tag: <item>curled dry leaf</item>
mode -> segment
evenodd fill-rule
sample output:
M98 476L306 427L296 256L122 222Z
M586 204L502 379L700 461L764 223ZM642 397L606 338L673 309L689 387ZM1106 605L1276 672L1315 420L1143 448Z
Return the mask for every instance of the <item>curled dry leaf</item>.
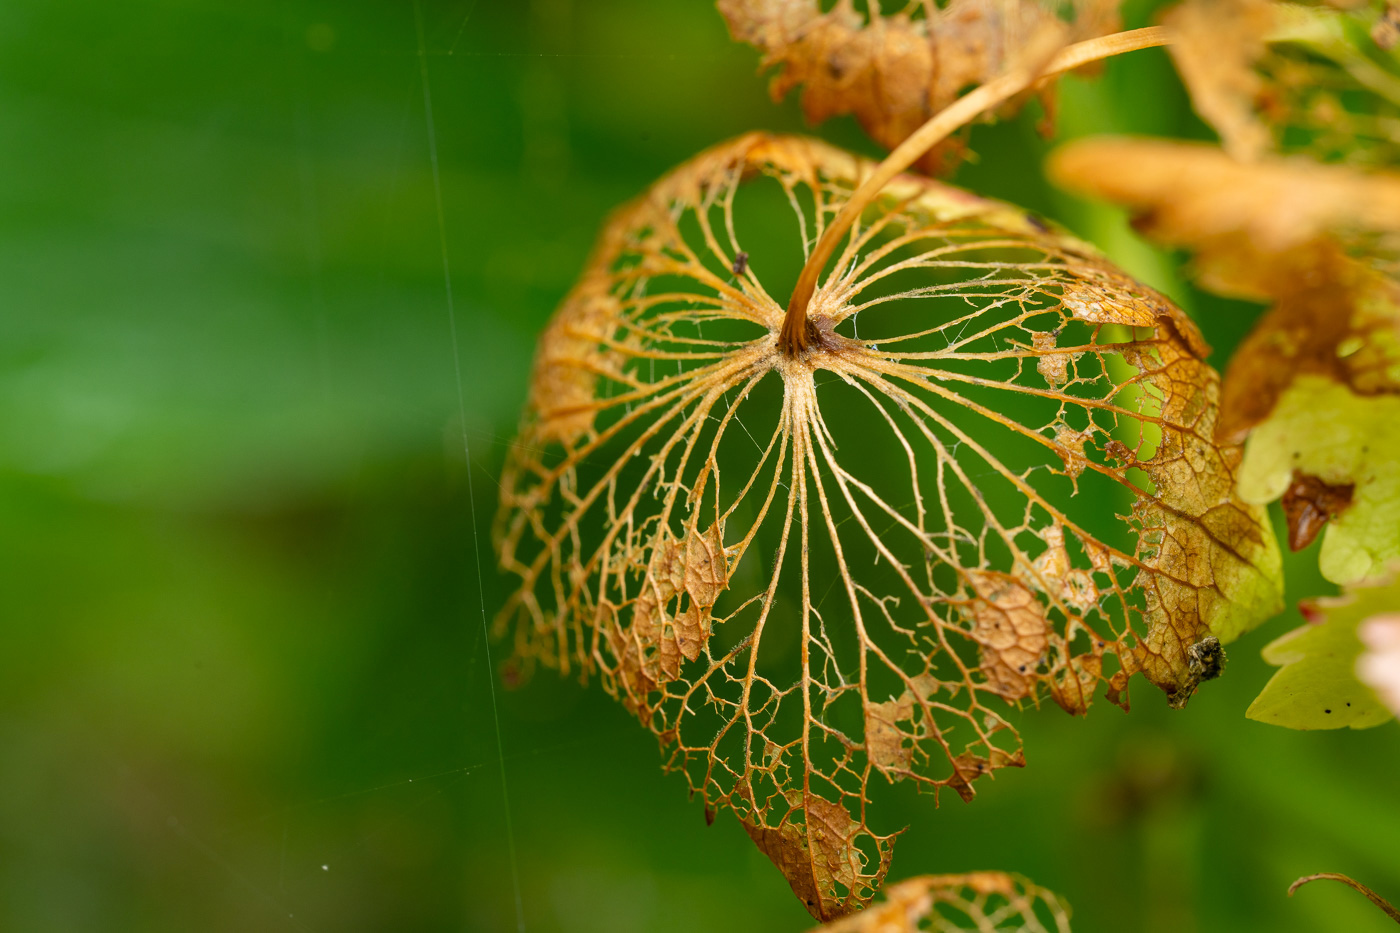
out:
M780 67L770 87L774 100L780 100L795 87L803 86L802 105L806 118L816 124L836 115L852 113L871 137L890 150L965 91L1020 66L1033 67L1069 41L1107 34L1118 28L1117 0L1074 0L1070 2L1038 2L1034 0L951 0L942 6L931 0L914 0L892 15L881 15L879 2L870 3L870 13L858 12L852 0L839 0L825 13L816 0L717 0L734 38L758 47L764 54L763 65ZM933 175L953 168L962 155L963 141L955 137L935 148L918 164ZM1041 90L1048 114L1054 111L1048 82ZM1071 13L1073 28L1068 27L1060 12Z
M1400 153L1400 69L1382 66L1363 37L1368 22L1377 45L1388 41L1389 14L1376 15L1370 3L1335 3L1332 8L1271 0L1186 0L1167 12L1161 22L1171 35L1171 54L1199 115L1219 133L1224 150L1241 162L1255 161L1273 151L1306 152L1322 160L1387 164Z
M597 679L660 738L667 760L711 806L731 808L817 918L829 919L868 901L888 868L894 837L872 817L877 789L896 780L970 797L978 777L1025 762L1009 710L1047 695L1069 711L1084 712L1100 683L1125 707L1128 677L1140 671L1179 705L1199 681L1187 650L1212 633L1227 642L1278 608L1278 553L1262 511L1232 498L1240 448L1215 442L1219 382L1195 326L1165 298L1129 279L1086 246L1016 209L910 175L895 180L855 227L809 307L813 346L795 358L777 348L784 309L771 288L793 280L807 248L846 201L870 164L813 140L752 134L698 155L611 218L582 277L542 335L524 420L504 472L495 536L503 567L521 580L497 624L513 634L521 672L537 664Z
M1198 113L1219 132L1225 149L1235 158L1245 162L1257 158L1272 147L1272 138L1268 128L1257 114L1265 82L1255 67L1266 51L1266 38L1274 27L1276 4L1270 0L1186 0L1163 16L1162 24L1173 35L1170 52Z
M813 933L915 933L922 930L931 933L1070 933L1068 910L1054 894L1021 877L997 872L976 872L956 875L920 876L891 885L882 901L857 914L829 923Z
M1383 685L1389 672L1386 652L1394 650L1381 634L1378 647L1367 654L1358 629L1378 619L1384 624L1400 606L1400 586L1394 577L1348 588L1343 596L1309 601L1303 605L1304 615L1313 621L1278 638L1264 648L1264 660L1281 667L1247 709L1246 716L1259 721L1300 730L1372 727L1391 720L1395 711L1384 703L1369 675L1378 675Z
M1145 139L1103 137L1078 141L1057 149L1046 165L1055 182L1073 191L1113 201L1130 209L1141 232L1160 242L1195 249L1201 284L1220 293L1260 299L1294 291L1301 270L1315 281L1335 273L1318 265L1331 261L1330 251L1320 248L1319 240L1356 244L1370 241L1378 234L1400 234L1400 173L1367 172L1343 166L1323 166L1299 157L1245 165L1215 147L1204 144ZM1309 268L1297 269L1301 259Z

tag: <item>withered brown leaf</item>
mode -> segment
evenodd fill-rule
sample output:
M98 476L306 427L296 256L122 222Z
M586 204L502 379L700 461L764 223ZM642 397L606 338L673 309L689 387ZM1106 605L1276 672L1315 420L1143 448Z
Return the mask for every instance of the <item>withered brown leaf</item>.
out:
M965 874L915 877L890 886L883 900L860 913L828 924L813 933L914 933L919 930L934 933L999 933L1070 933L1068 910L1054 894L1022 877L998 872L975 872Z
M1275 25L1277 4L1270 0L1186 0L1163 16L1163 24L1174 37L1169 49L1198 113L1219 132L1226 152L1240 161L1251 161L1270 149L1273 141L1269 129L1256 113L1266 83L1255 67L1266 51L1266 38Z
M1269 0L1185 0L1165 13L1161 23L1171 36L1170 51L1196 110L1219 133L1224 150L1241 162L1253 161L1275 151L1305 152L1321 160L1380 165L1394 162L1400 151L1400 74L1379 64L1357 39L1375 15L1370 2L1333 2L1329 6ZM1387 41L1388 12L1372 23L1376 43Z
M814 124L840 114L853 114L869 135L890 150L971 86L980 85L1031 59L1046 58L1068 41L1107 34L1117 28L1117 0L1073 0L1059 3L1034 0L951 0L942 6L931 0L914 0L898 11L882 16L880 3L870 3L870 13L859 12L851 0L839 0L825 13L816 0L717 0L734 39L754 45L764 53L763 67L779 66L770 88L775 102L800 85L804 115ZM956 166L964 149L963 138L955 137L932 149L918 164L933 175ZM1053 113L1053 86L1049 81L1040 89L1048 114ZM1073 31L1059 14L1062 10L1072 13Z
M1271 297L1295 291L1301 261L1312 278L1328 274L1311 268L1330 257L1317 254L1317 241L1400 233L1400 174L1321 165L1303 158L1275 159L1248 164L1237 161L1218 148L1207 144L1104 136L1067 144L1051 154L1046 170L1057 183L1069 189L1122 204L1135 213L1137 228L1157 241L1196 250L1199 277L1205 286L1221 293L1249 297Z
M787 281L871 164L814 140L752 134L700 154L613 215L582 277L542 335L525 416L505 469L495 536L503 568L521 580L497 624L513 636L521 672L539 664L598 680L659 737L668 760L711 807L729 807L817 917L827 920L867 902L887 871L894 837L873 818L879 787L900 779L970 797L977 778L1025 761L1009 710L1045 697L1082 713L1102 681L1121 704L1129 675L1141 672L1180 705L1193 682L1187 648L1213 632L1226 642L1276 610L1278 553L1261 510L1232 498L1239 448L1214 441L1220 385L1195 326L1168 300L1117 271L1088 246L1015 209L921 177L897 178L855 227L808 308L813 346L795 358L777 347L784 309L765 283Z

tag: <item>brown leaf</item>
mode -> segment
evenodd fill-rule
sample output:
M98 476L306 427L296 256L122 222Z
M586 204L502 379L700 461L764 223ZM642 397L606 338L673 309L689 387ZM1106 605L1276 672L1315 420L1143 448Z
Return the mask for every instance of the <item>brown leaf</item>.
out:
M1018 210L915 175L896 179L855 228L808 309L818 340L796 357L778 347L783 311L761 276L823 228L871 165L814 140L753 134L698 155L613 216L582 279L557 312L541 342L529 404L504 470L495 538L503 568L520 580L497 622L514 636L521 670L535 663L596 678L659 736L667 758L709 806L733 809L815 911L863 904L886 867L894 838L877 828L882 789L895 780L970 797L976 778L1025 763L1011 713L1044 697L1082 713L1106 675L1111 699L1123 704L1128 675L1140 671L1178 701L1191 678L1188 648L1213 631L1226 642L1277 606L1277 551L1260 510L1232 496L1238 447L1214 440L1220 386L1197 328L1164 297L1125 276L1085 245ZM740 240L742 229L781 230L785 218L791 241ZM1106 510L1133 505L1114 527Z
M965 802L973 800L976 792L973 782L980 778L1002 768L1009 767L1021 768L1025 766L1025 757L1020 748L1013 752L989 745L989 754L982 755L969 751L963 753L952 760L952 775L947 783L959 796Z
M981 667L990 689L1007 699L1014 700L1029 696L1037 679L1037 667L1044 661L1052 630L1043 608L1033 592L1018 579L1007 574L973 570L969 575L979 598L972 603L973 637L980 645Z
M1254 161L1272 146L1271 134L1255 113L1265 83L1254 67L1266 52L1265 38L1274 26L1276 4L1270 0L1187 0L1169 11L1162 22L1174 37L1169 49L1198 113L1219 132L1226 152L1239 161Z
M1371 36L1376 45L1383 51L1389 51L1395 48L1400 41L1400 0L1389 0L1385 9L1372 27Z
M624 687L624 704L643 715L648 709L649 696L660 686L679 677L682 660L698 661L711 634L711 608L728 584L728 558L719 526L713 526L703 533L691 527L683 544L663 531L650 547L650 562L638 593L631 605L631 626L608 627L603 634L612 652L619 660L617 675Z
M1337 245L1323 242L1308 250L1295 250L1286 257L1292 263L1270 281L1278 302L1262 317L1234 354L1227 373L1221 428L1227 436L1242 440L1250 430L1270 415L1282 395L1301 375L1319 375L1343 385L1360 397L1400 393L1400 284L1343 255Z
M784 874L798 897L817 920L828 921L846 915L864 905L878 888L888 870L892 837L875 837L853 820L845 807L815 794L807 793L775 828L756 820L742 819L744 827L756 845ZM865 857L860 848L863 839L879 853L879 860L873 871L866 872Z
M1293 252L1308 248L1330 233L1400 233L1400 174L1364 171L1342 166L1323 166L1304 159L1280 159L1244 165L1211 145L1146 139L1102 138L1072 142L1053 153L1046 166L1051 177L1065 188L1125 205L1138 216L1137 228L1159 242L1197 249L1203 284L1219 292L1255 298L1282 293L1277 280L1297 264Z
M971 86L982 84L1019 65L1050 57L1071 35L1053 9L1035 0L951 0L942 8L926 2L919 17L906 10L888 16L858 12L851 0L840 0L824 14L816 0L717 0L734 39L754 45L764 52L763 67L779 66L770 89L775 102L800 85L804 115L814 124L850 112L872 138L890 150ZM1117 28L1116 3L1105 0L1075 0L1077 39L1105 34ZM918 163L931 174L949 170L960 160L963 142L955 138L935 148ZM1049 109L1052 94L1048 84L1042 93Z
M873 765L888 774L893 773L896 777L913 766L913 751L909 742L910 736L899 724L914 720L915 696L908 689L897 699L867 705L865 713L865 738L868 757Z

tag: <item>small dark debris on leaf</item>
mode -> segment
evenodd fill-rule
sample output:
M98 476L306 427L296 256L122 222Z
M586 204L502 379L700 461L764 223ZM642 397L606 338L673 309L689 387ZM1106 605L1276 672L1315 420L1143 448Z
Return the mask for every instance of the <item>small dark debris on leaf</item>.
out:
M1218 678L1223 671L1226 660L1225 652L1218 638L1212 634L1186 648L1187 664L1187 676L1175 692L1169 695L1169 705L1175 709L1183 708L1201 683Z

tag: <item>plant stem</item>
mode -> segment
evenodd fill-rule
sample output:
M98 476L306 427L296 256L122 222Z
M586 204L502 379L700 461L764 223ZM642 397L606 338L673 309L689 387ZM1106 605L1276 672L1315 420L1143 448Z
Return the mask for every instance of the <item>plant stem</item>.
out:
M839 243L865 208L895 176L907 169L934 145L983 112L993 108L1026 89L1039 79L1122 53L1167 44L1171 39L1162 27L1149 27L1112 34L1071 45L1061 50L1039 71L1015 70L978 87L933 116L887 156L855 191L832 223L826 229L804 265L789 303L778 340L780 348L791 357L806 350L811 341L807 316L807 308L821 274Z
M1338 873L1325 872L1302 877L1293 882L1288 889L1288 894L1290 898L1298 888L1305 884L1315 880L1332 880L1340 882L1358 891L1366 897L1396 923L1400 925L1400 911L1371 889L1346 875Z

